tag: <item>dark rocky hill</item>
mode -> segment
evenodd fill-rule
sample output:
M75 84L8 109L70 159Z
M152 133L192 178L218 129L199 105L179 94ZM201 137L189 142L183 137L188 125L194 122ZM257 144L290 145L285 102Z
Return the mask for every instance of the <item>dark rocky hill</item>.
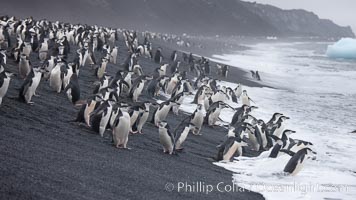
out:
M245 2L237 0L134 0L127 1L119 0L63 0L59 1L47 0L14 0L1 2L0 14L8 14L23 17L33 16L35 18L46 18L52 20L58 20L127 28L141 30L180 34L185 33L197 35L223 35L227 36L234 35L259 36L314 36L331 37L354 36L350 27L342 27L335 24L332 21L319 19L317 15L303 10L283 10L272 6Z

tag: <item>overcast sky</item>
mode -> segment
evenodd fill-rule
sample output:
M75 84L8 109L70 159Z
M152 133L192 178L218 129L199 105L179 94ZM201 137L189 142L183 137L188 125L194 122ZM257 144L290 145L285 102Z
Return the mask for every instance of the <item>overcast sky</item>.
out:
M356 33L356 0L247 0L250 1L255 1L259 3L270 4L285 9L296 9L300 8L311 11L318 15L321 18L325 18L330 19L339 25L345 26L350 25L352 28L354 33Z

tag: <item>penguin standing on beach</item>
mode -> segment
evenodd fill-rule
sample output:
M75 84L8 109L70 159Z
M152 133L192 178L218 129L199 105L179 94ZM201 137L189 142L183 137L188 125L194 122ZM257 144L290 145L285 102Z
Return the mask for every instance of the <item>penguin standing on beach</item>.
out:
M250 101L254 102L248 95L246 90L243 90L241 97L241 101L243 105L247 105L250 106Z
M159 64L161 63L163 58L162 54L161 50L162 52L161 48L158 48L156 51L154 58L154 61Z
M178 152L179 151L183 150L183 147L182 146L188 135L191 130L193 130L193 132L196 132L196 129L195 125L190 123L189 125L184 128L182 132L178 133L175 133L175 137L176 139L175 144L175 148Z
M167 122L163 121L162 121L158 123L159 131L159 140L163 147L163 151L164 153L173 154L173 153L175 149L175 138L173 134L171 133L170 128Z
M142 129L147 120L149 116L150 107L151 103L149 102L145 102L143 103L144 109L141 110L139 115L134 126L133 132L138 132L140 134L144 133L142 131Z
M99 66L96 70L96 75L98 79L101 79L104 75L106 72L106 68L109 60L105 57L104 58L103 57Z
M151 80L153 78L147 75L143 75L136 79L132 87L131 88L129 95L135 103L136 102L138 101L138 98L141 94L147 80Z
M72 63L67 64L67 63L64 62L63 66L62 64L61 67L61 73L62 85L61 89L65 89L69 83L70 81L70 79L73 73L73 68L74 64Z
M235 94L237 98L240 98L242 93L242 85L240 84L238 84L234 90Z
M200 86L195 95L194 99L192 103L198 104L203 103L203 102L205 98L205 94L206 90L208 87L205 85L201 85L203 86Z
M48 38L44 38L43 42L41 43L39 49L39 53L38 51L40 61L42 61L42 62L46 60L47 59L48 51Z
M222 76L225 78L227 78L229 70L229 66L228 65L224 65L221 70Z
M103 137L112 112L112 108L113 108L111 101L107 100L108 101L104 101L95 111L92 112L90 119L91 117L91 126L93 130L99 133L101 137Z
M115 46L111 51L110 56L111 54L110 58L110 62L114 64L118 63L117 62L118 49L119 48Z
M20 78L25 79L28 74L30 73L31 69L30 63L31 64L29 59L25 54L21 54L20 56L19 67L19 72Z
M162 102L156 111L154 112L153 117L153 121L156 126L159 126L159 122L164 121L166 118L173 105L176 105L176 103L170 100L167 101L163 102Z
M214 126L217 121L218 121L220 113L223 108L228 108L230 107L221 101L219 101L214 103L209 107L209 108L206 114L205 119L205 123L209 125L210 126Z
M194 113L190 116L190 123L194 125L196 127L193 131L193 134L196 135L201 135L201 131L204 120L205 114L204 108L202 104L198 104L197 107L197 108Z
M113 128L113 136L114 144L116 148L122 148L127 149L127 145L130 128L130 118L129 114L121 109L119 109L119 111L118 116L117 114L112 130Z
M258 71L256 71L255 75L257 80L260 81L261 81L261 78Z
M11 78L13 74L5 71L1 71L3 72L0 72L0 106L1 106L3 98L6 94L7 93Z
M32 68L31 72L29 73L21 87L19 93L19 97L20 101L24 102L28 104L33 104L35 103L30 100L32 100L32 96L35 95L36 90L40 82L42 74L42 70L39 68Z
M64 63L62 62L58 62L52 70L50 74L49 80L50 82L50 87L55 91L58 93L60 93L62 88L62 78L63 76L61 70L63 64L64 66Z
M77 115L77 117L74 121L74 122L85 123L89 128L90 126L90 118L93 111L97 108L98 108L101 103L102 99L99 95L95 95L95 96L88 99L85 104L83 104L79 111Z
M180 63L180 61L175 61L171 66L170 70L171 74L175 74L174 73L179 71Z
M6 49L0 49L0 65L6 65L7 61Z
M141 107L138 105L134 105L136 106L131 106L128 111L128 112L130 116L130 133L136 133L133 130L133 126L135 125L137 120L140 113L140 111Z
M172 98L171 97L171 101L175 102L175 105L172 106L172 110L175 115L178 115L179 113L179 109L181 104L182 104L185 97L185 94L187 94L183 92L178 94Z
M177 52L178 51L174 50L171 55L171 61L174 62L177 60Z
M159 67L159 71L157 72L159 72L159 76L161 77L166 75L167 69L167 67L170 65L166 64L164 64Z
M72 74L71 78L69 83L65 89L65 91L69 100L75 105L80 99L80 89L79 85L78 78L77 74Z

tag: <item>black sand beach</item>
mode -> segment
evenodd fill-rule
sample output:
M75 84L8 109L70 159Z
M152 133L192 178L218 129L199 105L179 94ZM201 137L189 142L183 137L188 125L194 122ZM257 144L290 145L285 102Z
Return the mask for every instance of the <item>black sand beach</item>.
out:
M110 131L106 131L104 139L89 128L68 122L76 117L79 108L72 105L64 93L58 94L50 90L48 81L42 80L36 93L41 96L32 98L35 103L32 107L12 98L18 96L18 90L23 82L16 76L11 81L9 90L0 108L0 199L169 199L201 199L263 199L262 195L252 192L239 190L234 192L224 190L224 185L232 185L232 174L224 169L213 165L211 159L216 153L216 146L225 138L226 130L220 127L212 128L204 127L202 136L189 135L184 147L184 151L177 156L164 155L158 139L158 130L150 123L145 123L143 135L130 135L128 143L131 150L120 150L111 145ZM94 87L93 83L96 79L93 68L87 67L81 69L79 77L82 100L90 96ZM247 73L237 68L232 68L226 81L237 82L250 86L262 86L245 77ZM213 192L207 194L207 190L183 188L178 191L177 187L179 182L190 184L213 185ZM157 65L151 60L140 57L140 63L145 73L150 73ZM123 63L127 53L122 37L118 40L119 52L119 63ZM175 127L186 115L175 116L170 114L167 120L171 127ZM166 63L172 51L168 46L153 43L155 50L158 46L162 47ZM9 58L5 69L17 74L18 69L17 64ZM109 65L107 72L112 75L118 70L119 66ZM31 58L32 63L36 64L37 60L34 53ZM140 100L146 99L143 95Z

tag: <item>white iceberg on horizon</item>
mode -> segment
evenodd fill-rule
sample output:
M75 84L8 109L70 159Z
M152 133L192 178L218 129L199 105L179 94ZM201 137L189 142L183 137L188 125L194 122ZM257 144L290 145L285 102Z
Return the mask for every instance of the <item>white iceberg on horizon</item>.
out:
M340 40L333 44L328 46L326 54L328 57L335 58L341 58L352 59L356 59L356 39L350 38L341 38Z

